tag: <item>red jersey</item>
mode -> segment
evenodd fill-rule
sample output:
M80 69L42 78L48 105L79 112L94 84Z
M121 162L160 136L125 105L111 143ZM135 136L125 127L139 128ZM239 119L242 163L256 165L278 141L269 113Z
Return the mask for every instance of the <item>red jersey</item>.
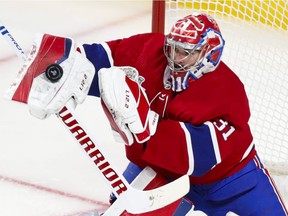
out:
M248 123L250 115L249 105L243 84L225 63L221 62L216 70L203 76L194 82L190 83L187 89L179 93L174 92L164 87L167 79L167 61L163 51L165 35L156 33L147 33L99 44L83 44L87 58L94 64L96 72L103 67L120 66L134 66L145 80L142 85L145 89L151 105L151 109L159 113L161 117L155 134L144 144L135 143L126 147L126 154L129 160L141 167L149 165L155 170L168 178L174 178L184 174L188 174L192 183L199 184L212 183L233 174L245 166L256 153L253 143L253 139ZM98 76L95 75L89 94L99 97Z

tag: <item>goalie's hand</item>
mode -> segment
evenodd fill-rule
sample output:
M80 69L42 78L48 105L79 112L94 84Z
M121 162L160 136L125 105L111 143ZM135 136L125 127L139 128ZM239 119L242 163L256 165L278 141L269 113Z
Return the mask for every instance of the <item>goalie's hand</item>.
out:
M103 107L113 129L117 131L121 136L126 144L130 145L134 143L133 135L138 143L142 143L148 140L155 133L158 121L158 114L151 110L145 91L138 82L139 77L137 69L130 67L113 67L111 68L104 68L99 71L99 84Z
M87 96L90 87L95 73L95 69L91 62L87 60L87 58L77 51L76 45L72 39L45 34L37 37L32 48L27 61L22 68L22 73L25 74L22 81L23 85L19 85L19 91L22 91L24 96L29 94L27 101L30 113L34 116L41 119L47 118L49 115L57 113L62 109L71 98L73 98L75 107L78 104L83 102ZM25 98L20 98L19 101L27 102Z

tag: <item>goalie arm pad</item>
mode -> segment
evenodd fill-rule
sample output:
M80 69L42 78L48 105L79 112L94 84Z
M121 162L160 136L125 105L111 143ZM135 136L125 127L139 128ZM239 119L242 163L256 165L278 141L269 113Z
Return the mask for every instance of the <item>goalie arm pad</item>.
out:
M126 144L131 145L134 141L133 136L138 143L143 143L148 140L156 131L159 115L151 110L145 91L138 81L139 79L138 72L135 68L129 67L112 67L110 68L102 68L99 72L99 85L103 108L108 118L113 129L117 131L121 136Z
M7 93L10 99L22 102L27 103L31 114L36 117L42 119L46 118L51 114L59 112L71 98L73 98L76 106L79 103L83 103L88 93L93 78L95 73L94 67L91 62L87 60L87 58L76 50L77 49L76 45L72 39L46 34L39 34L34 41L32 48L27 60L18 74L18 79L12 84Z

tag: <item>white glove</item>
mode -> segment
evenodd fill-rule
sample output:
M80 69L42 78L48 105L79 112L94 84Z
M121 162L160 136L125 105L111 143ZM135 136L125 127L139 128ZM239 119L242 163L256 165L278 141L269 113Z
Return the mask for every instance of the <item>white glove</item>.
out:
M21 82L17 80L15 85L9 89L10 98L23 102L28 104L29 110L32 115L41 119L47 118L51 114L59 112L72 97L75 101L75 104L83 103L87 95L93 79L95 72L94 66L80 53L76 49L76 45L72 39L45 34L43 35L38 35L35 40L27 61L22 68L19 74ZM18 94L17 92L21 92L23 94Z
M102 105L113 129L119 133L126 144L131 145L134 141L132 133L138 143L142 143L150 139L150 138L156 131L159 115L150 109L150 106L146 94L144 90L138 82L141 77L138 76L138 72L135 68L129 67L114 67L110 68L102 68L99 72L99 85L101 96L103 102Z

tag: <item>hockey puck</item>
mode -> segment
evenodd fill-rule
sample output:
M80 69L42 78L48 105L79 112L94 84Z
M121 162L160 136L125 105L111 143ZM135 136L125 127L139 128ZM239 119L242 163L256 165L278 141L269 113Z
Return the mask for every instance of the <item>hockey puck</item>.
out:
M53 64L49 65L46 69L45 74L48 80L50 80L52 82L56 82L61 79L62 75L63 75L63 71L62 67L58 64Z

